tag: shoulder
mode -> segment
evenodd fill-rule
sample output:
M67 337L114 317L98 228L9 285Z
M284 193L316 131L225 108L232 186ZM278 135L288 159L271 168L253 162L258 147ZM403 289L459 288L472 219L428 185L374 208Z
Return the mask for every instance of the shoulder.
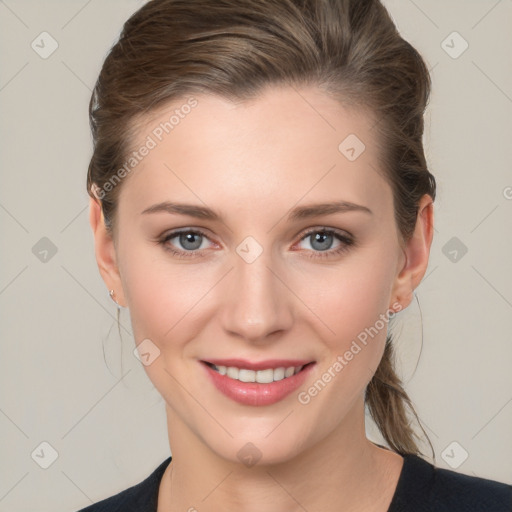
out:
M451 470L436 467L425 460L415 455L405 455L403 468L388 512L403 512L407 511L424 512L512 512L512 485L484 478L462 474Z
M156 512L157 508L158 492L161 479L166 468L171 461L171 457L168 457L145 479L139 483L120 492L112 496L97 502L76 512Z

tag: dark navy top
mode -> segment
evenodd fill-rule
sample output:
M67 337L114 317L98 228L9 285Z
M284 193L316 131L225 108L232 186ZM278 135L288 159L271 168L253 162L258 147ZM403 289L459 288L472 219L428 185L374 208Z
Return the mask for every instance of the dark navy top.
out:
M474 476L464 475L451 470L438 468L416 455L404 455L404 462L393 498L387 512L512 512L512 485ZM162 476L172 457L168 457L143 481L115 495L82 509L77 512L156 512L159 487Z

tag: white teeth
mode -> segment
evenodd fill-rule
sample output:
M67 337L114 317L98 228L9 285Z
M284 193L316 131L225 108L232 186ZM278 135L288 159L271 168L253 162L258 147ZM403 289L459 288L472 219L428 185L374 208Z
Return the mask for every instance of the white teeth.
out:
M266 370L260 370L256 372L256 382L261 383L269 383L273 382L274 378L274 372L271 368Z
M239 372L238 380L242 382L255 382L256 380L256 372L253 370L244 369L240 369Z
M232 379L241 381L242 382L255 382L264 384L282 380L292 376L302 370L303 366L295 367L289 367L287 368L281 367L274 369L257 370L259 371L244 369L240 369L236 367L229 367L212 365L212 368L217 371L222 375L224 375Z
M239 374L239 369L235 367L228 367L226 373L227 377L238 380Z
M279 368L274 369L274 381L278 381L284 379L285 375L285 368L281 367Z

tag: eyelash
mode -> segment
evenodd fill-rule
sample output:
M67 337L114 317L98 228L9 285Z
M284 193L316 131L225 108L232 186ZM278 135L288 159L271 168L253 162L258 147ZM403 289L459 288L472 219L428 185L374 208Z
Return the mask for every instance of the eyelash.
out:
M332 235L342 243L338 248L324 251L307 251L314 254L309 254L305 257L313 259L335 257L349 251L350 247L355 246L355 240L350 236L344 235L332 229L326 228L315 228L308 231L301 237L300 242L312 234L319 233L326 235ZM204 257L205 255L201 250L189 251L180 251L173 248L168 243L170 240L182 234L190 234L199 235L209 239L209 238L203 231L192 229L183 229L171 232L167 234L158 241L158 244L162 245L164 250L168 251L175 257L183 259L195 257Z

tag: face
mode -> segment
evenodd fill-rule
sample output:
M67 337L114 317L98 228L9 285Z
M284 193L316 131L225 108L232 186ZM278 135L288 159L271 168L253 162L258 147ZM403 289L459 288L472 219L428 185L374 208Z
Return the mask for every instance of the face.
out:
M383 354L390 309L397 306L396 292L405 258L394 219L392 190L381 174L371 116L361 111L347 108L315 89L270 88L252 102L235 104L214 96L196 95L197 105L167 133L160 127L183 102L168 107L139 130L138 148L151 139L156 143L122 184L118 207L115 253L121 286L115 292L129 308L136 345L146 340L152 362L144 369L167 403L170 432L235 463L248 442L256 446L262 462L286 461L326 439L336 436L360 414L364 391ZM312 206L347 203L344 207L313 210ZM196 210L174 207L170 203L194 206ZM276 382L242 382L238 379Z

